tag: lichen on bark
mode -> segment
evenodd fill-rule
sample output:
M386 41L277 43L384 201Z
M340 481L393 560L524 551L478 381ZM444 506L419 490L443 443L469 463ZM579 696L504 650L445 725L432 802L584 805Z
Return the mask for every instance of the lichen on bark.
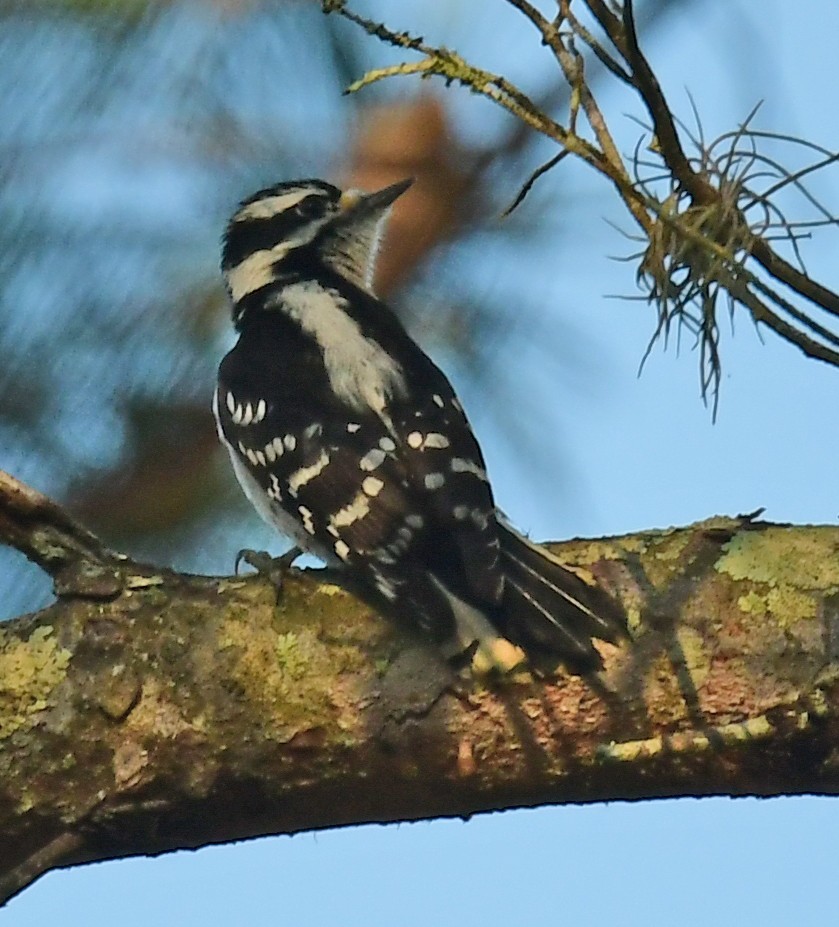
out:
M193 577L135 563L109 552L39 498L16 489L11 511L15 544L27 550L27 529L46 518L61 556L44 561L42 546L30 554L62 576L61 597L43 612L7 623L0 631L0 816L6 840L0 848L0 897L8 897L51 866L357 822L405 820L554 802L715 793L836 792L839 786L837 755L839 529L764 525L747 518L716 518L685 528L555 545L554 553L623 602L630 619L631 640L620 646L602 645L605 670L587 679L562 671L552 679L493 685L456 676L433 648L310 571L288 574L279 602L274 587L263 577ZM93 562L93 570L73 569L73 556Z

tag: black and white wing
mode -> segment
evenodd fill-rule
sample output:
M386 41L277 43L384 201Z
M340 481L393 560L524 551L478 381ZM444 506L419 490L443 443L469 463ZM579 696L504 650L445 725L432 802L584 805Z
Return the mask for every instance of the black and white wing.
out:
M293 403L271 400L277 393L262 371L259 384L239 367L233 351L222 364L215 404L219 430L243 489L263 518L302 547L332 564L342 564L440 640L455 632L449 592L480 607L499 603L502 585L492 500L478 450L451 392L430 394L427 403L394 410L390 426L372 412L356 415L315 390L295 392ZM453 449L470 457L453 456Z

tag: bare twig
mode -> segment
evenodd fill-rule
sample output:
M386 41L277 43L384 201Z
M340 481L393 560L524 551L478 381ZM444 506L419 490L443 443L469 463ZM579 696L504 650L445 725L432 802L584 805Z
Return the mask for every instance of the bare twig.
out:
M751 125L757 106L737 129L706 144L694 102L697 135L686 129L670 109L659 81L640 47L632 1L582 0L614 48L614 55L573 15L571 0L557 0L557 15L551 21L529 0L506 0L532 24L556 59L570 91L570 113L567 127L552 119L506 78L476 68L448 49L435 48L406 33L396 32L349 11L346 2L324 1L324 9L340 13L385 42L423 55L423 59L371 71L350 87L351 91L383 78L400 74L439 75L494 100L526 125L555 140L564 150L530 175L507 214L521 202L537 178L557 164L567 153L576 154L611 182L648 242L638 273L660 315L655 337L667 334L672 323L685 324L698 336L704 394L719 387L720 365L716 316L720 296L725 295L730 312L736 303L746 308L756 323L762 323L811 356L839 366L838 333L745 267L751 259L769 276L828 314L839 317L839 296L806 275L798 244L802 224L788 219L771 197L791 184L823 214L825 224L837 221L800 182L802 178L839 160L839 155L818 145L755 130ZM575 36L587 45L609 72L635 88L650 117L656 161L641 159L636 147L631 175L585 78L585 61L575 47ZM758 138L801 143L822 155L817 162L793 172L756 148ZM786 239L802 267L801 271L776 253L770 241L780 236ZM577 130L577 111L584 114L594 141L582 137ZM762 193L752 188L767 176L775 181ZM680 128L699 154L689 154L679 135ZM663 182L667 190L659 197L651 186Z
M536 181L540 177L556 166L569 154L568 150L563 150L542 165L534 171L522 187L509 207L503 211L502 216L508 216L521 204L530 191Z

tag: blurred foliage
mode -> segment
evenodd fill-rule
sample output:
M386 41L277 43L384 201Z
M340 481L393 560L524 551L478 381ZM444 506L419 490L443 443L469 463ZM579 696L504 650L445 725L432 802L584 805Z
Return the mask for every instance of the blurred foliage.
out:
M216 364L232 338L217 268L218 238L235 202L264 184L295 175L349 178L372 188L378 176L417 174L419 195L398 236L406 245L383 284L423 343L486 393L494 416L518 443L539 430L539 410L529 403L527 417L507 414L527 393L527 380L497 359L523 338L533 359L532 322L544 317L544 306L519 283L524 276L545 279L533 253L534 232L557 211L556 192L501 224L494 221L538 156L537 143L510 120L458 125L431 98L342 97L342 89L370 63L365 37L321 14L318 4L295 2L88 0L6 0L0 4L0 350L0 466L61 501L110 544L187 569L227 570L237 547L260 542L255 519L241 498L218 447L209 410ZM7 615L36 602L38 576L22 582L18 556L0 551L0 577ZM416 4L445 25L460 25L449 41L486 41L488 35L470 28L471 17L432 1ZM559 105L565 93L536 70L531 75L545 105ZM562 362L561 339L536 341L544 365ZM656 0L645 7L650 21L677 4ZM367 113L359 108L384 99L390 106Z

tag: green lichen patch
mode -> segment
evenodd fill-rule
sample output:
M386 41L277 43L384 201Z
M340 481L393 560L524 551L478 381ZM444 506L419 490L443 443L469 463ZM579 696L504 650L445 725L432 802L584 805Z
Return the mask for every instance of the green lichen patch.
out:
M266 735L284 742L289 741L300 729L314 726L329 731L338 713L336 707L336 679L343 673L361 672L368 659L354 640L338 640L331 634L321 610L321 601L330 597L320 596L317 589L301 590L299 586L288 590L271 620L269 611L260 609L242 610L233 609L220 628L219 646L228 652L230 673L244 697L253 704L267 725ZM355 628L355 622L348 617L346 627ZM348 611L356 604L347 596ZM334 601L328 604L329 609L335 609Z
M326 660L325 649L312 631L288 632L279 633L270 624L232 618L224 622L220 630L219 643L221 649L229 651L231 674L246 699L253 704L266 719L275 719L281 727L293 729L295 723L305 717L318 716L329 709L329 702L324 689L313 684L314 679Z
M35 629L26 642L0 629L0 739L8 737L15 731L25 726L31 726L35 721L35 715L49 707L49 698L55 688L65 677L71 654L60 647L53 635L53 628L47 624Z
M762 530L741 532L724 546L724 553L716 565L716 570L738 580L758 584L738 598L738 607L742 613L758 618L771 615L782 628L789 629L798 622L813 619L818 615L818 599L839 590L839 558L836 551L834 530L816 527L788 529L770 527Z
M768 608L766 596L751 590L746 594L738 598L738 606L740 611L760 617L765 616Z
M651 537L641 553L641 561L645 577L655 589L660 590L668 587L678 573L683 572L687 562L685 551L695 534L694 530L675 530L671 529Z
M830 528L816 527L791 529L776 527L740 532L723 547L724 554L716 564L717 571L728 575L737 580L747 580L773 586L785 584L799 589L830 593L839 590L839 559L835 545L836 531Z
M282 633L277 636L275 647L277 666L280 672L291 680L299 679L306 673L308 664L305 641L301 647L301 638L292 631L286 633Z

